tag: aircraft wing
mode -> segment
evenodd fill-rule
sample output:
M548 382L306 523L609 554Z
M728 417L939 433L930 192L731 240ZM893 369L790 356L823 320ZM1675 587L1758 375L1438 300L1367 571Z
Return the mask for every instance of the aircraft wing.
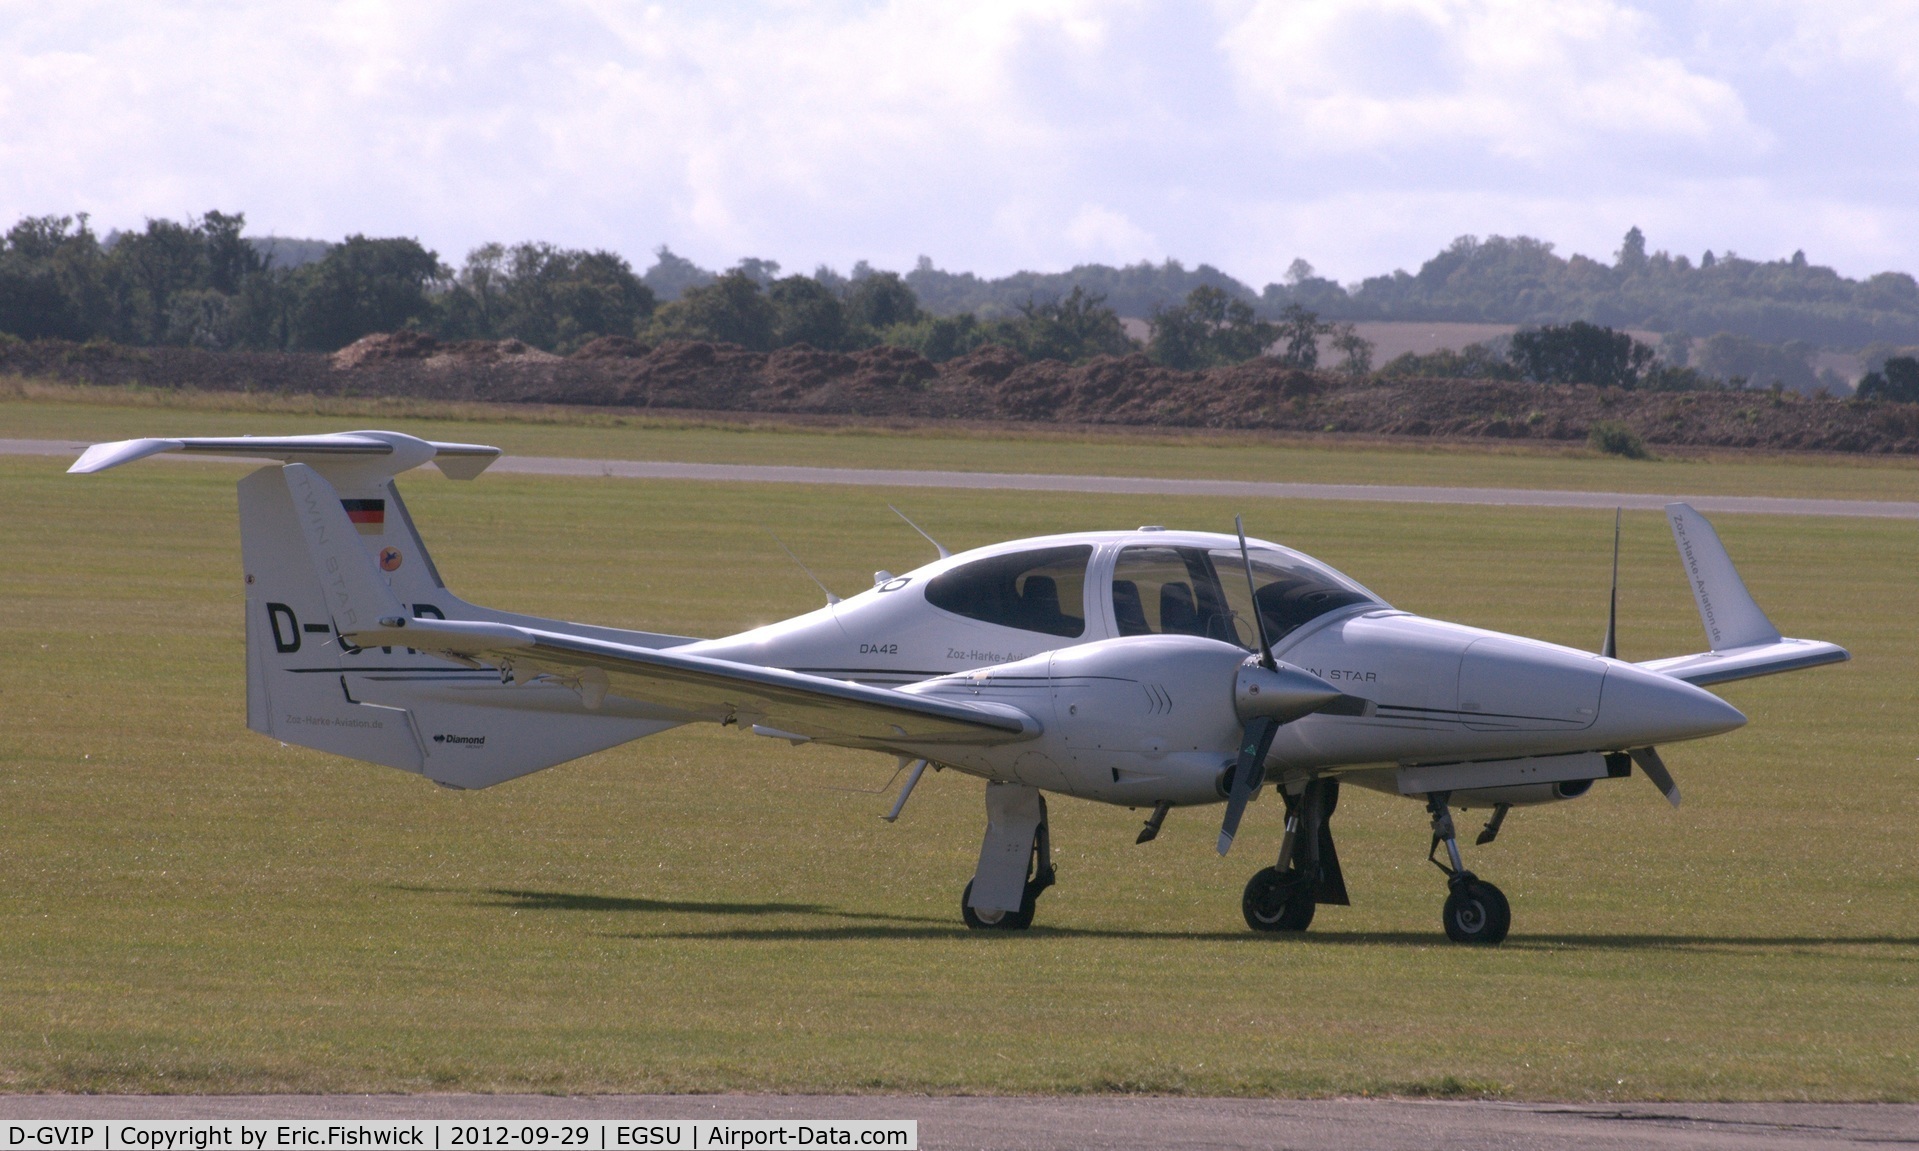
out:
M941 744L993 745L1031 738L1041 731L1037 720L1007 705L923 696L783 670L495 623L385 617L377 626L342 632L356 646L407 646L467 663L491 666L522 680L540 673L576 688L588 708L597 708L610 693L660 710L663 718L748 725L765 735L867 749L890 750Z

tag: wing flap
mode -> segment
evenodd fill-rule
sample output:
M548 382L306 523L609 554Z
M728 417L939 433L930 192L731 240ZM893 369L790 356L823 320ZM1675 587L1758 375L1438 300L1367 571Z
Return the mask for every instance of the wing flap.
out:
M915 695L812 675L501 624L414 619L399 627L363 628L346 636L358 646L407 646L464 662L491 665L517 678L539 673L576 685L589 706L614 693L677 719L764 727L834 745L886 750L942 744L996 744L1032 738L1041 729L1034 717L1005 705Z

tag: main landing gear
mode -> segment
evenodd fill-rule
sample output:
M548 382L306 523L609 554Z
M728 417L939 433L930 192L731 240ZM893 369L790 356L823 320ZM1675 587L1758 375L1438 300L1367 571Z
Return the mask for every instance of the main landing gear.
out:
M1260 870L1250 879L1243 894L1242 909L1246 923L1255 931L1294 933L1306 931L1319 904L1346 905L1350 904L1328 822L1338 803L1338 781L1330 779L1314 779L1297 795L1282 791L1286 808L1285 832L1276 865Z
M1428 808L1432 821L1432 841L1428 859L1448 876L1449 893L1444 903L1443 922L1447 937L1457 943L1495 945L1506 939L1511 923L1510 905L1501 891L1492 884L1481 880L1464 868L1451 815L1447 806L1449 791L1428 794ZM1490 842L1505 814L1502 807L1480 839L1481 843ZM1447 849L1450 866L1435 857L1442 842Z
M974 878L967 883L962 895L962 918L968 928L983 930L1024 930L1032 924L1039 894L1055 883L1045 799L1036 788L1012 784L988 783L986 793L988 824Z

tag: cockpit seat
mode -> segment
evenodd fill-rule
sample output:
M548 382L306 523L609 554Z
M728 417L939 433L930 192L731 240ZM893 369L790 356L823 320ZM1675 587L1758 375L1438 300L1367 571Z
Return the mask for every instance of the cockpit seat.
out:
M1113 605L1119 636L1147 635L1151 633L1151 627L1146 618L1138 586L1134 580L1115 580L1112 585Z
M1161 586L1159 607L1160 621L1160 631L1165 634L1203 635L1192 589L1189 584L1182 582L1169 582Z

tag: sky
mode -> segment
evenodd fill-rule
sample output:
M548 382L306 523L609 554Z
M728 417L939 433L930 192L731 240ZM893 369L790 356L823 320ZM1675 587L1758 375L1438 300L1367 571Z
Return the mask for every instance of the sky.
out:
M1850 276L1919 269L1919 5L1908 0L1528 0L1263 0L809 3L440 2L0 0L0 226L24 215L90 213L97 231L217 210L246 212L249 233L335 239L351 233L416 236L452 265L486 240L615 249L644 269L661 243L711 268L756 255L798 272L858 261L905 270L922 254L944 268L991 274L1170 258L1213 265L1259 288L1300 258L1340 282L1418 265L1458 235L1532 235L1607 261L1634 224L1655 250L1779 259L1797 250Z

